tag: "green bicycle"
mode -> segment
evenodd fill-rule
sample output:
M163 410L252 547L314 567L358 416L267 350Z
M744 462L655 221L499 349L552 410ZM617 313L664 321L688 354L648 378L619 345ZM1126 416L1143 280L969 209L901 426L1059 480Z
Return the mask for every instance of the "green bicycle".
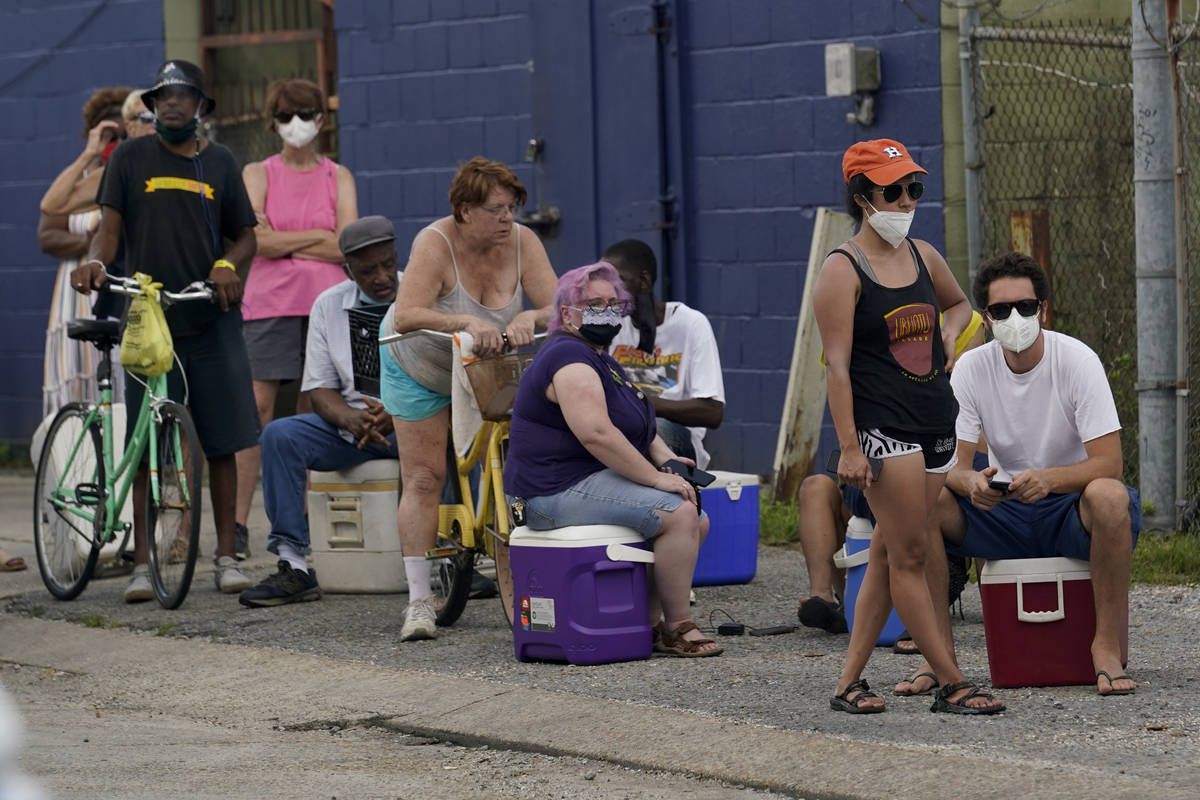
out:
M68 323L68 338L92 343L102 352L97 374L100 401L93 403L71 403L60 409L48 428L36 473L33 516L37 562L44 585L56 599L71 600L78 596L90 582L101 548L119 536L128 537L130 525L118 516L148 450L148 480L142 509L133 509L144 516L151 582L157 599L164 608L175 609L183 602L190 587L198 552L202 453L196 429L186 406L167 398L167 375L147 377L140 411L121 460L114 465L113 391L111 350L122 338L119 321L82 319ZM180 301L211 300L214 292L202 282L195 282L178 293L159 291L163 307ZM144 291L136 280L109 275L105 290L133 297Z

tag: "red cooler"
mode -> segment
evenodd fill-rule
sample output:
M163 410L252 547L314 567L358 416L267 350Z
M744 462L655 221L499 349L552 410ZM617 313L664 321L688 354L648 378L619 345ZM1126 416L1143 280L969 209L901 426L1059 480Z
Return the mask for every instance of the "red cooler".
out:
M991 560L984 566L980 578L986 640L992 684L997 687L1010 687L1095 684L1095 677L1090 650L1096 622L1089 566L1087 562L1068 558L1041 558L1037 559ZM1127 613L1121 627L1121 661L1127 663Z

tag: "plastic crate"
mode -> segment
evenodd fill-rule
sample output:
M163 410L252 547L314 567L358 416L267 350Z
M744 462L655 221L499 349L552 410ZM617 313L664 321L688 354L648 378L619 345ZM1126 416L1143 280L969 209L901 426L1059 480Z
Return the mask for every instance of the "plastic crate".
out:
M374 398L380 397L380 366L378 336L380 324L390 305L380 304L353 308L348 310L352 365L355 389L364 395Z

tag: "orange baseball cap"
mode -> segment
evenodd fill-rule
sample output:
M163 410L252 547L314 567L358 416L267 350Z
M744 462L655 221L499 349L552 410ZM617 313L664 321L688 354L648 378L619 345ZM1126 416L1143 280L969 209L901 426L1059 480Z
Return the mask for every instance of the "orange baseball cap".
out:
M915 172L927 174L927 171L914 162L904 145L897 141L889 139L879 139L856 143L848 148L843 157L843 167L844 179L847 183L854 175L865 174L875 185L886 186L905 176Z

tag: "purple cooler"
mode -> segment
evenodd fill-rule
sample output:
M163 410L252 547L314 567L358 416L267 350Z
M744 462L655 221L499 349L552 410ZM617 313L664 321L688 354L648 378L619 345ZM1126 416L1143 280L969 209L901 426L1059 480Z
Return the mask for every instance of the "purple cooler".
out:
M538 531L518 526L510 536L510 563L514 584L514 650L517 661L565 661L577 666L646 659L652 655L652 632L648 620L648 589L646 565L654 560L641 536L629 528L609 525L589 525Z

